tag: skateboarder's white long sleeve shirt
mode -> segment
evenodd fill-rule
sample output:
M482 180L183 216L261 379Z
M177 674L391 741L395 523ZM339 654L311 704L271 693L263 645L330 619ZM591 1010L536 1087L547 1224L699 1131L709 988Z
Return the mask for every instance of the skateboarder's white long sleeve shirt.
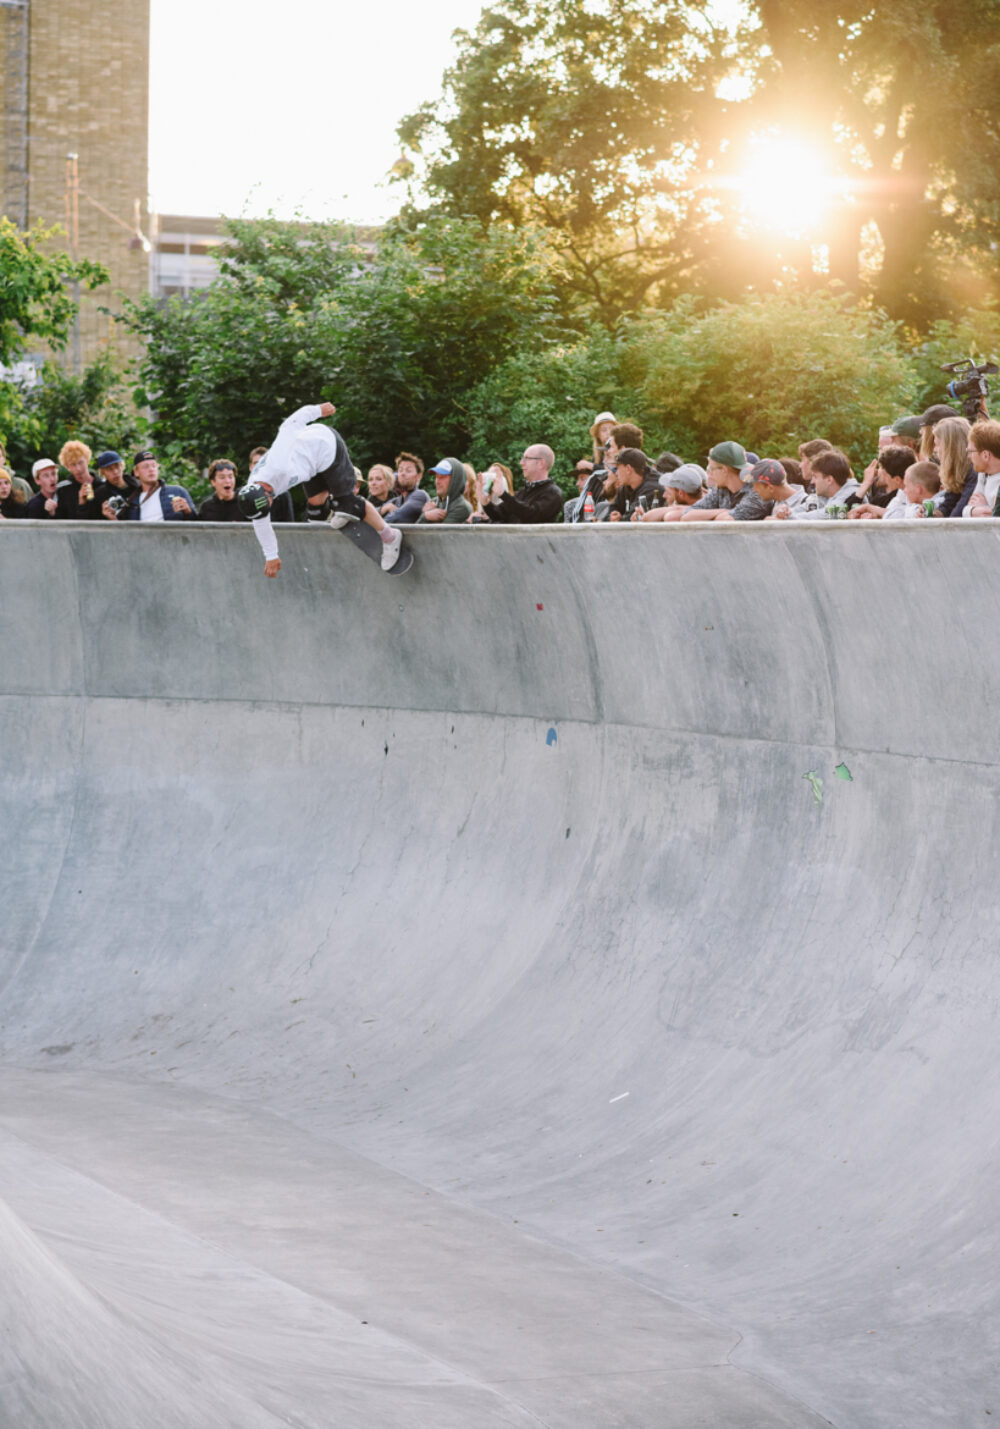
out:
M317 423L323 412L319 405L310 404L299 409L283 421L271 447L254 469L251 480L255 482L265 482L273 488L275 496L281 495L293 487L308 481L333 463L337 454L336 438L330 428ZM253 528L266 560L276 559L278 555L277 539L268 513L252 521Z

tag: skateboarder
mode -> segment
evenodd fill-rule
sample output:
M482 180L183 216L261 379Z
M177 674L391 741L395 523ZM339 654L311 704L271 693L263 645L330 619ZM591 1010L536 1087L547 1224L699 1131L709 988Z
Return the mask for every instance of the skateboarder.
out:
M265 574L275 578L281 567L276 536L270 518L270 507L274 497L303 484L307 497L307 519L340 527L351 521L364 521L377 532L383 544L380 567L390 571L399 558L403 533L387 525L373 506L354 491L356 477L345 442L339 433L319 423L319 419L333 415L336 409L330 402L303 406L284 421L268 451L254 467L252 480L238 491L239 510L251 521L265 558Z

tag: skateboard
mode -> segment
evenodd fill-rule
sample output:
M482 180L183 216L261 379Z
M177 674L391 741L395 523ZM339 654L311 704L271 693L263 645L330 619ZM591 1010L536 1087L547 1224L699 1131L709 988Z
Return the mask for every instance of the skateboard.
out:
M383 544L378 532L365 522L357 520L349 520L346 525L335 527L381 569L381 559ZM393 568L383 573L392 576L399 576L404 574L411 568L414 558L412 550L403 544Z

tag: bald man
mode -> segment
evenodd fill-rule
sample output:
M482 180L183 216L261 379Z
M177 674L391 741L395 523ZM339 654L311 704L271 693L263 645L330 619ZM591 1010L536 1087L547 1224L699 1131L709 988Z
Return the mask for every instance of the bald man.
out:
M555 457L552 449L542 443L527 447L520 463L524 478L524 486L514 494L505 492L484 502L481 476L477 476L477 489L480 507L490 522L504 524L535 524L556 522L563 506L563 494L550 476Z

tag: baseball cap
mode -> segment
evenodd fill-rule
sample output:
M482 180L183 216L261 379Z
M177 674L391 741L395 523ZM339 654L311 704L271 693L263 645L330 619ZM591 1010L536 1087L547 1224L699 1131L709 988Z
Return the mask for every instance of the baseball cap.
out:
M452 468L448 459L442 459L439 463L430 469L431 474L452 475Z
M57 467L57 463L51 459L42 457L35 461L32 467L32 477L36 478L41 471L50 468Z
M658 483L661 489L671 488L683 491L689 494L694 494L701 491L703 485L707 483L707 474L703 468L693 463L684 463L674 470L661 476Z
M133 457L132 462L133 467L143 461L150 459L157 459L155 451L148 449L143 449L136 452Z
M900 418L892 424L891 429L892 433L914 439L920 435L922 419L920 415L907 415Z
M729 466L738 470L742 468L746 461L746 453L744 448L737 442L730 440L716 444L710 451L709 458L723 465Z
M108 450L99 454L95 462L95 467L99 470L111 465L119 463L123 463L123 459L115 450Z
M945 404L935 404L928 408L919 419L921 427L934 426L939 421L959 415L955 409Z
M762 482L775 486L783 485L787 478L787 474L780 462L774 459L761 459L752 465L745 478L752 483Z

